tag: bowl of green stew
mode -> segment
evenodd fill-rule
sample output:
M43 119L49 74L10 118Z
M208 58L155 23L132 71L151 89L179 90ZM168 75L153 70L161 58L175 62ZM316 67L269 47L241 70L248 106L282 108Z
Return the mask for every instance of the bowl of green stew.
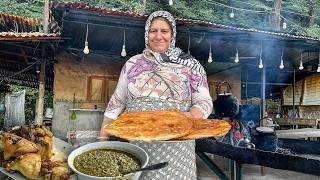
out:
M146 167L149 161L149 157L145 150L135 145L126 142L112 141L105 141L103 142L98 142L87 144L78 148L71 152L68 158L68 164L71 169L78 175L78 179L87 180L98 180L105 179L103 180L119 179L123 180L128 179L138 180L142 172L131 173L127 173L136 169Z

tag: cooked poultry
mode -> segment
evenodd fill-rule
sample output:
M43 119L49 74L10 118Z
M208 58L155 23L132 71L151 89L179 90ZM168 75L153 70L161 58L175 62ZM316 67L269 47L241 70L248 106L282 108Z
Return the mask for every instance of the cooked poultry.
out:
M7 165L6 170L11 171L15 171L15 170L20 172L25 176L30 179L36 179L38 178L40 174L41 162L41 157L39 154L35 153L29 153L22 155L17 158L12 162L8 164Z
M52 161L49 159L43 159L41 163L40 175L43 177L43 180L50 180L51 178L52 171L53 165Z
M4 149L4 144L3 137L4 139L3 135L4 134L0 134L0 151L1 153Z
M7 160L11 158L11 157L15 157L19 156L23 154L37 152L39 150L35 143L34 143L16 135L9 133L3 133L4 154L4 159Z
M53 162L52 174L51 175L51 180L68 180L70 176L70 171L66 162L58 161L54 161L56 162Z
M4 167L9 171L18 171L29 179L54 180L65 180L69 179L70 175L70 171L67 165L64 161L54 161L49 158L53 158L53 135L50 130L49 130L43 126L24 126L22 127L17 127L9 131L0 134L0 164ZM66 160L66 155L64 155L63 158L59 158L62 160Z
M36 144L39 150L39 152L38 152L41 156L42 159L49 158L49 159L51 158L53 153L52 152L53 148L52 141L52 137L46 136L42 137L38 137L36 141Z

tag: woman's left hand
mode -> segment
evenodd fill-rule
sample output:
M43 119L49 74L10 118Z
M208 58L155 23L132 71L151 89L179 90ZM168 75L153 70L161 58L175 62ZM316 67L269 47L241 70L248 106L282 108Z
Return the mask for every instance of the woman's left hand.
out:
M182 112L186 117L191 118L203 118L203 114L201 110L198 108L193 108L188 112Z

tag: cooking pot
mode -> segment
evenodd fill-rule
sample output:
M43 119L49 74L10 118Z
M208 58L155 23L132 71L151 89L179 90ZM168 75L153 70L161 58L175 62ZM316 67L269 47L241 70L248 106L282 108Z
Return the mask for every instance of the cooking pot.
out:
M274 128L270 127L262 126L258 126L260 127L256 127L254 132L252 132L251 137L252 137L252 141L255 145L256 149L259 149L267 151L275 151L277 147L278 138L277 137Z
M217 94L217 98L214 103L215 114L219 117L222 118L232 118L236 116L239 112L239 102L238 100L232 93L231 87L229 83L225 81L223 82L222 82L217 85L217 91L216 89ZM225 85L227 90L221 93L223 85L224 87Z

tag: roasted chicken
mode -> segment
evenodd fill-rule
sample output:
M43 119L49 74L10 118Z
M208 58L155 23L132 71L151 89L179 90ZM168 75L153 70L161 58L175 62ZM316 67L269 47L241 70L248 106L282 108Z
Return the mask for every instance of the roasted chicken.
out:
M27 153L31 153L38 152L39 150L36 144L23 138L13 134L7 133L3 133L3 139L2 137L3 142L4 158L5 160L9 160L12 157L16 157Z
M26 126L24 127L19 127L12 130L6 132L0 133L0 164L5 167L7 171L18 171L29 179L54 180L65 180L69 179L70 175L70 170L67 165L64 161L54 161L49 158L53 158L53 135L48 129L43 126L32 126L28 127ZM64 156L63 160L66 160L66 156Z
M68 180L70 176L70 171L66 162L58 161L54 161L53 164L52 172L51 176L51 180Z
M36 179L38 178L40 174L41 162L41 157L39 154L35 153L28 153L20 156L6 166L6 170L11 171L18 171L22 173L25 176L30 179Z

